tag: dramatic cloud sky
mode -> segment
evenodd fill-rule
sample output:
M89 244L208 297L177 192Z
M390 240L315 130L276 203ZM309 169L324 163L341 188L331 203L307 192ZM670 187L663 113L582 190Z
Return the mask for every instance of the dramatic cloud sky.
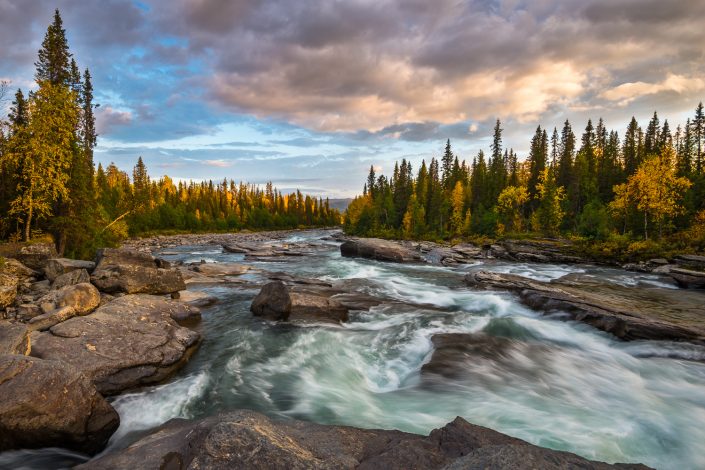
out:
M295 188L335 197L358 193L370 164L390 172L394 159L411 158L416 168L421 159L439 155L447 138L451 139L456 153L468 160L487 145L494 119L502 119L506 142L524 157L530 136L538 123L551 129L568 118L579 133L589 118L603 117L609 127L622 131L633 114L644 125L655 109L676 128L705 96L705 0L197 0L0 0L0 79L10 79L13 87L31 88L36 53L56 5L61 9L72 50L81 67L91 68L97 95L100 138L95 159L129 170L142 154L153 177L167 174L175 178L248 180L255 183L271 180L281 188Z

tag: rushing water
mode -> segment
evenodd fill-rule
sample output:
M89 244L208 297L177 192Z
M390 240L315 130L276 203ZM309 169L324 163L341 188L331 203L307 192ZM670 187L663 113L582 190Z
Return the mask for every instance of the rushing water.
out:
M300 327L263 322L252 317L248 306L258 290L223 286L203 289L219 298L219 303L204 310L200 327L205 339L199 351L182 371L168 383L115 398L113 404L121 416L121 424L106 452L124 447L149 430L174 417L198 418L229 409L249 408L271 416L371 428L387 428L425 434L458 416L545 447L574 452L584 457L611 462L641 462L660 469L705 468L705 363L705 350L694 346L660 342L622 342L585 325L544 316L521 306L511 294L471 291L463 286L462 277L470 268L511 272L547 281L577 271L626 285L674 287L658 277L595 267L498 263L451 268L427 265L400 265L340 257L336 244L319 240L326 232L310 232L288 240L329 244L329 249L305 258L284 258L277 262L252 262L255 268L329 280L343 280L359 291L393 300L365 312L352 313L350 322L341 326L319 325ZM481 333L513 339L519 345L508 359L470 361L463 379L423 379L419 369L433 354L432 335L446 332ZM56 449L0 454L0 467L59 468L82 460L81 456ZM179 247L163 257L176 261L242 262L243 255L229 254L211 247ZM244 276L261 284L263 274L256 269Z

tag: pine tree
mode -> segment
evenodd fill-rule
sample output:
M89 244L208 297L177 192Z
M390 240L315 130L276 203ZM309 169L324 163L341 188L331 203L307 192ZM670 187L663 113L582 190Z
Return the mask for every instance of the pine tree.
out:
M656 111L654 114L648 125L646 132L644 136L644 151L647 157L660 153L658 147L660 139L660 125L658 116Z
M38 83L43 82L47 82L53 85L70 85L71 81L71 73L70 64L72 55L69 51L65 30L63 28L63 22L58 9L56 9L53 22L48 28L43 41L42 46L38 53L38 60L35 64L36 70L35 79Z
M538 126L531 142L528 160L529 166L528 192L531 200L534 201L538 192L537 185L541 174L546 167L548 151L548 144L547 133ZM535 202L529 205L533 208L537 205Z
M451 148L450 140L448 139L446 144L444 153L441 160L441 178L443 183L443 187L447 190L452 189L450 186L451 182L451 178L454 158Z
M566 120L561 133L560 152L557 175L557 185L567 188L571 185L575 147L575 135L568 120Z
M628 176L633 174L641 163L640 159L639 144L639 134L640 132L638 123L633 116L625 133L623 147L622 149L624 161L625 171Z
M692 132L694 144L695 158L695 170L697 174L701 174L705 168L705 120L705 112L701 101L695 111L695 116L692 122Z

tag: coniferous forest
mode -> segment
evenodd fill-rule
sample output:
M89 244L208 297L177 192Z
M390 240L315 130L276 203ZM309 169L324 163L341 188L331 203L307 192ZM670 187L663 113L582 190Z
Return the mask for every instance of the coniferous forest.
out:
M167 176L157 179L151 178L141 158L137 160L132 176L112 165L94 167L93 154L97 141L94 94L90 70L81 71L70 50L60 14L57 10L44 38L36 63L36 89L26 94L19 88L13 96L3 96L12 102L6 120L0 122L0 239L29 241L36 236L51 236L59 252L68 256L91 257L97 247L113 245L128 236L159 230L213 231L220 230L288 228L337 225L342 217L328 202L299 192L284 195L269 183L265 188L225 179L219 182L174 182ZM5 82L0 93L6 95L10 92Z
M488 155L481 150L469 163L454 153L448 140L442 157L423 162L415 175L410 161L396 163L391 177L376 174L372 166L362 193L350 205L345 217L345 229L352 234L421 239L464 237L512 237L568 235L602 250L605 256L618 255L625 250L638 254L657 254L667 247L705 249L705 113L701 102L692 117L672 131L668 121L661 122L655 111L645 131L633 117L623 135L608 129L601 118L594 124L590 119L579 137L569 121L551 131L538 126L531 141L529 155L523 160L503 143L501 122L497 119Z

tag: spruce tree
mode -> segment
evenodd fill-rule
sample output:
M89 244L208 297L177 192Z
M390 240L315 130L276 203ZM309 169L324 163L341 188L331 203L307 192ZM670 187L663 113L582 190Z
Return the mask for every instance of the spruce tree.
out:
M42 46L38 53L38 60L35 64L36 70L35 79L38 83L43 82L48 82L54 85L70 85L71 81L71 66L70 68L72 54L70 54L65 31L63 27L63 22L58 9L55 12L53 22L48 28L43 41Z
M696 109L694 118L692 122L692 132L694 144L695 160L695 170L697 174L701 174L705 169L704 155L705 149L705 112L701 101Z

